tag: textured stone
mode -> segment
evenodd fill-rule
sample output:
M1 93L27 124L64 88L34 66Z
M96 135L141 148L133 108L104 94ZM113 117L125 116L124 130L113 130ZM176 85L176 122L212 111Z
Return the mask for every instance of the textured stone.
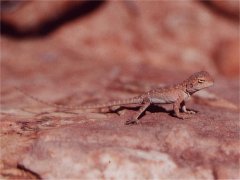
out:
M239 38L239 27L236 21L224 18L202 3L197 1L184 3L170 2L120 2L106 2L91 12L59 24L56 28L43 36L37 33L34 37L27 33L16 38L10 34L1 36L1 157L0 170L2 179L57 178L75 178L96 179L110 178L123 179L222 179L239 178L239 81L236 69L236 55L238 44L233 40ZM206 70L215 77L215 85L202 94L196 95L186 106L198 112L184 121L171 116L173 106L154 107L150 108L137 126L125 126L124 122L136 112L137 106L112 113L99 113L99 110L89 111L61 109L57 109L40 104L24 96L15 90L14 85L22 88L29 94L52 103L71 105L104 102L111 100L131 97L152 87L173 84L183 80L191 74L200 70ZM16 4L9 5L9 16L2 17L5 21L11 22L24 31L30 28L36 28L54 16L44 14L45 10L36 12L31 8L27 11L32 2L26 2L26 5ZM60 6L50 7L52 2L43 1L44 6L48 5L54 15L57 10L56 17L60 18L64 10L68 9L68 2L55 2ZM29 24L25 22L29 17L23 18L33 12L34 21ZM232 63L228 64L228 58Z
M224 76L236 77L239 75L240 71L239 72L240 64L240 54L239 50L240 44L239 40L235 39L237 40L229 40L228 42L224 42L220 44L218 49L216 51L216 63L219 70L221 74L226 75Z
M230 14L234 16L238 19L239 19L239 12L240 14L239 9L240 5L238 0L224 1L215 0L211 0L211 3L218 8L228 14Z
M122 129L116 129L119 125L118 121L110 122L97 122L93 125L85 124L48 131L40 134L40 138L32 147L29 153L20 164L34 172L41 175L42 178L91 178L96 179L100 178L131 179L141 178L148 179L171 178L186 179L190 178L199 179L214 179L213 167L218 168L217 161L223 161L227 164L232 162L228 158L234 158L238 153L236 147L240 144L235 140L227 143L211 137L205 137L197 134L194 129L184 125L178 125L174 127L167 127L167 124L174 124L170 122L161 127L161 132L155 128L156 126L160 128L159 124L152 122L154 124L146 124L140 127L126 127ZM224 177L232 178L235 174L233 175L224 173ZM219 172L217 177L222 178L221 173ZM193 164L187 168L185 164Z
M63 15L64 12L78 5L83 3L85 1L33 1L29 0L31 1L12 1L1 2L2 7L0 8L4 11L1 12L1 21L7 23L12 26L17 30L21 32L27 32L35 30L36 32L38 28L40 28L45 24L50 22L56 20ZM50 24L47 25L50 26Z

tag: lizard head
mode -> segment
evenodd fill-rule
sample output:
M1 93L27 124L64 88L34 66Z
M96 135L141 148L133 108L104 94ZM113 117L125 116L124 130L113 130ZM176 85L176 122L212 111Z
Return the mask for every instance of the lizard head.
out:
M212 78L208 72L204 71L200 71L200 72L195 73L189 77L187 81L186 82L186 88L187 92L192 93L194 93L202 89L212 86L214 82L213 78Z

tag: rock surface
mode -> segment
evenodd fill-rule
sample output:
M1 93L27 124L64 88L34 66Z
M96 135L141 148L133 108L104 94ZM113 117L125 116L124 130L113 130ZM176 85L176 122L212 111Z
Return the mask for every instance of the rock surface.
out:
M33 11L38 2L34 1L24 4L10 4L1 17L2 22L11 24L16 31L21 31L17 37L5 26L2 32L1 39L1 159L0 167L1 178L36 179L44 178L117 179L239 179L239 78L239 23L224 14L218 13L208 4L196 1L184 3L168 2L104 2L90 10L88 6L79 17L62 22L53 20L63 17L69 8L76 6L75 2L43 2L55 16L46 16L46 11ZM75 105L100 102L130 97L157 86L176 83L183 80L192 73L205 69L216 79L214 87L196 94L187 105L198 113L185 120L179 120L172 116L172 107L168 105L161 107L151 107L143 117L140 124L135 126L127 126L123 123L136 112L137 106L106 114L105 109L89 111L57 109L35 102L15 90L15 86L22 88L27 94L35 96L48 102L67 105ZM55 28L42 35L38 28L46 26L46 21L56 24ZM28 18L35 18L29 25ZM29 13L33 15L25 18Z
M239 20L239 12L240 14L239 7L240 5L238 0L226 1L211 0L211 3L222 11L233 16L237 19Z
M15 32L22 33L28 33L28 36L35 31L40 31L43 27L47 29L54 25L54 21L59 21L60 17L63 21L67 19L72 16L70 13L71 10L78 10L73 7L79 7L85 3L84 1L56 1L52 3L48 1L34 1L28 0L30 1L1 1L1 9L3 12L1 17L1 21L5 23L10 27L12 27ZM65 19L61 17L65 16Z

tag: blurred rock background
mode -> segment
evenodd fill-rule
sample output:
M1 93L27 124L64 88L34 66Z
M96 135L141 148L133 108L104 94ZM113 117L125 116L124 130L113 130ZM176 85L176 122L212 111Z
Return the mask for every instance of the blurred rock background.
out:
M2 135L1 146L3 150L1 154L1 173L3 177L37 178L60 177L90 178L109 177L122 177L112 172L120 172L123 178L133 179L140 178L208 178L234 178L239 177L237 158L239 158L236 147L239 142L238 124L239 110L239 0L222 1L132 1L29 1L1 0L1 107ZM198 105L193 105L203 113L208 112L206 116L200 115L196 117L198 124L193 120L182 125L176 120L165 113L149 117L150 123L146 126L128 128L133 134L125 135L126 131L123 126L124 118L115 115L83 114L68 117L64 114L55 114L44 106L32 101L15 91L14 86L22 87L26 92L51 102L66 104L79 104L87 102L96 102L122 98L133 95L123 90L127 84L136 85L143 89L143 84L153 85L175 83L185 79L188 75L201 70L205 70L212 74L216 80L215 86L209 91L221 99L213 103L200 100ZM179 143L187 143L188 137L193 139L183 147L177 154L175 150L181 147L174 139L176 131L182 139ZM58 166L64 153L67 154L64 162L70 167L75 166L77 171L67 171L65 165ZM135 161L123 158L130 157L142 163L148 173L143 173ZM107 144L111 144L118 149L111 148L108 153L109 146L96 142L94 138L100 139ZM56 146L50 143L48 138L57 138L60 143ZM86 154L89 159L83 156L77 158L79 162L74 161L78 151ZM118 137L106 138L106 132L116 133ZM44 154L50 150L55 155L51 160ZM32 165L44 156L42 164ZM190 149L197 144L198 140L203 143L195 149ZM148 144L154 136L150 133L156 133L157 139ZM46 164L52 164L51 172L46 169ZM78 139L78 143L74 145L74 140L67 140L71 137ZM110 161L115 166L104 169ZM81 162L87 161L88 165L83 169ZM153 119L163 119L164 125ZM130 148L121 153L121 148L126 147ZM135 132L139 133L134 140L132 137ZM131 172L126 171L129 166L133 168ZM52 112L45 117L43 112ZM93 137L85 141L84 140L88 135ZM122 137L124 142L115 142ZM165 140L160 144L158 137ZM180 134L184 128L187 134ZM59 133L63 135L63 141L59 137ZM153 171L147 167L157 167ZM227 163L226 168L220 162ZM35 145L42 150L34 149ZM91 149L86 153L84 148ZM95 147L96 143L99 147L99 151ZM100 130L97 137L93 136ZM136 144L136 138L141 140ZM29 156L29 146L32 150ZM151 123L159 124L154 127ZM64 149L59 152L59 147ZM137 177L136 172L141 173ZM79 171L83 172L80 177ZM158 132L158 127L162 132ZM200 160L205 154L205 158Z

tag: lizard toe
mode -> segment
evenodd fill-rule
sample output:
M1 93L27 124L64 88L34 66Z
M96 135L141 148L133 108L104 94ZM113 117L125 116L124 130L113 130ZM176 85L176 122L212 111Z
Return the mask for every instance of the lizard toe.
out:
M134 124L138 124L138 120L136 119L130 119L126 121L125 124L126 125Z
M191 110L184 112L187 114L196 114L196 112Z
M187 116L182 114L180 115L176 115L176 117L182 120L187 119L189 117Z

